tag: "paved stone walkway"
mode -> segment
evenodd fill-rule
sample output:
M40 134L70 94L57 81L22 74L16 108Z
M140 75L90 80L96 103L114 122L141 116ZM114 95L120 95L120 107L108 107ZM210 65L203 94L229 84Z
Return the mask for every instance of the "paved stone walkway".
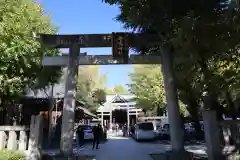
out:
M92 145L90 144L85 144L83 148L74 148L73 152L77 153L79 155L96 156L96 160L152 160L152 159L149 155L150 153L164 151L166 148L166 146L161 144L154 144L150 142L140 142L142 143L137 142L131 138L126 137L122 137L114 135L109 135L108 140L108 141L99 145L100 149L96 150L92 150ZM55 153L59 152L56 150L48 150L47 153L50 154L55 152Z
M150 153L155 152L159 152L163 151L168 148L164 145L158 144L155 145L150 142L149 143L145 142L140 143L130 138L114 136L109 136L107 142L103 144L100 144L100 149L98 150L92 150L90 144L85 145L84 149L80 150L78 150L79 153L79 151L83 154L88 155L94 155L96 156L96 160L152 160L152 159L149 155Z
M119 137L110 137L108 142L105 144L101 146L100 150L96 151L96 159L99 160L151 160L153 159L149 156L149 152L150 153L148 149L143 146L145 145L140 144L129 138Z
M108 133L108 139L109 140L104 143L100 144L100 149L98 150L92 150L92 146L91 143L85 144L83 148L74 147L74 148L73 152L77 153L79 155L96 156L96 160L153 160L149 155L149 154L154 153L160 153L170 149L171 145L162 144L151 142L137 142L131 138L125 137L121 137L121 134L118 135L114 134ZM190 146L185 148L188 150L195 150L195 152L198 150L202 150L202 146L196 145L198 146ZM56 154L57 150L53 151L48 150L47 152L55 152Z

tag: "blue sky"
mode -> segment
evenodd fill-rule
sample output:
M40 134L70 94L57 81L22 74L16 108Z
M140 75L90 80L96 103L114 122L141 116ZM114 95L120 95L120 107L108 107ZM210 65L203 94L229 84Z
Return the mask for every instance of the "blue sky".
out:
M120 23L119 23L114 20L119 11L117 7L112 6L102 3L102 0L36 0L43 5L45 12L49 13L52 17L53 23L59 27L59 33L68 34L75 34L98 33L107 33L125 31ZM122 85L126 84L130 82L128 75L128 72L132 70L132 66L126 65L121 65L115 66L110 65L106 66L101 66L101 73L108 73L107 82L107 87L111 88L117 85ZM81 50L81 52L86 52L96 54L110 54L112 48L86 48Z

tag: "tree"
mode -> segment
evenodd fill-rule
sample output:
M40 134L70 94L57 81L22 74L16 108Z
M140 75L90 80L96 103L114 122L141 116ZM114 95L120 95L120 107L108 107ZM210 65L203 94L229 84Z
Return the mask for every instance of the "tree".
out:
M214 71L210 69L216 62L216 57L220 57L225 54L234 53L238 50L239 38L239 12L235 10L233 6L224 0L220 2L216 0L206 1L186 1L182 2L176 1L168 1L164 0L158 1L134 1L106 0L105 2L112 4L118 4L120 7L120 13L116 19L123 23L126 28L143 33L154 34L159 38L159 45L155 46L149 46L149 41L151 44L151 39L146 39L145 43L140 47L137 47L137 51L143 54L150 54L156 51L160 51L164 57L162 57L164 64L166 59L172 59L174 55L175 61L181 61L182 65L189 63L193 65L189 68L194 68L194 66L199 69L199 75L203 84L204 92L215 97L220 93L216 93L217 83L213 83L213 79L220 80L213 73ZM178 5L185 6L179 8Z
M50 50L41 45L34 35L34 33L56 33L56 27L51 23L50 16L44 13L40 5L35 2L31 0L1 0L0 3L0 52L1 52L0 57L0 98L3 104L6 103L10 103L16 99L24 94L25 89L37 87L38 88L43 88L50 83L53 83L57 81L61 73L59 67L42 67L41 63L44 53L47 53L47 55L55 55L59 52L56 50Z
M127 90L121 85L117 85L112 89L107 89L106 92L108 94L126 94L127 92Z
M136 96L136 100L139 106L141 106L144 110L153 112L152 113L152 114L160 116L166 111L166 106L165 93L163 81L163 76L161 70L161 66L159 65L136 65L134 66L134 70L133 72L129 74L132 83L128 85L130 93L134 94ZM185 115L187 114L186 108L185 108L184 104L181 103L180 108L182 114Z
M116 93L122 94L126 94L127 93L126 89L122 86L120 85L118 85L114 87L113 91Z
M174 125L176 126L171 128L171 133L173 150L179 151L184 149L183 141L180 134L181 130L179 122L180 118L177 114L178 110L177 97L175 93L176 89L176 78L173 73L172 60L181 61L184 65L187 59L195 63L188 69L192 69L195 65L199 70L200 81L203 86L203 93L206 93L206 96L202 94L203 98L203 102L210 102L213 104L205 103L203 107L218 110L218 117L221 117L223 107L218 103L219 93L216 81L220 78L216 76L211 68L216 62L216 57L220 57L225 54L234 53L239 49L239 26L240 22L239 9L237 11L228 1L224 0L220 1L216 0L210 0L194 1L188 0L184 1L170 0L137 0L135 1L109 0L104 1L110 4L117 4L120 9L120 13L117 18L125 27L134 31L143 33L145 35L150 33L155 35L155 45L158 41L160 43L156 46L148 45L153 41L147 37L143 39L145 42L135 49L142 54L152 54L157 51L161 53L162 62L165 84L167 98L167 102L173 110L172 115L172 120L170 125ZM209 101L204 100L205 98L212 100Z
M107 75L100 75L99 70L99 66L93 65L95 66L83 66L79 67L78 77L77 86L77 100L84 102L91 111L96 111L98 105L99 105L105 102L106 98L105 88L106 76Z
M136 100L139 105L140 106L147 111L151 111L157 114L158 114L162 115L165 110L166 110L165 93L164 88L163 77L161 71L161 66L157 65L136 65L134 66L134 70L133 72L129 74L132 83L128 85L130 93L134 94L136 98ZM156 113L159 112L161 113Z

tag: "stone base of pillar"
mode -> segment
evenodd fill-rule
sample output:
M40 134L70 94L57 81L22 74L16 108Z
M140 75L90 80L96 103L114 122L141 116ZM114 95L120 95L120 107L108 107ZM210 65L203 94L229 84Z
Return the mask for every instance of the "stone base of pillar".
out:
M172 151L168 151L164 153L158 155L157 158L163 160L192 160L193 156L193 154L184 150L185 151L178 152Z
M184 151L179 152L171 151L166 152L167 156L169 160L184 160L182 159L187 160L192 160L193 156L192 153L188 152L184 150Z
M55 155L45 155L44 154L43 159L50 160L81 160L86 158L87 157L82 155L78 156L80 155L65 156L61 154L57 154ZM95 159L95 156L90 156L87 158L91 159Z

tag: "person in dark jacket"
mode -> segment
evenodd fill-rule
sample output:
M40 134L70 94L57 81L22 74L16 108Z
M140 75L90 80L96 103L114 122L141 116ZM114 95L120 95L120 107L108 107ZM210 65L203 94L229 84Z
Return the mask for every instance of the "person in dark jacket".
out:
M98 124L98 125L93 127L93 136L94 136L92 149L94 149L96 145L96 149L99 149L99 144L101 136L101 131L102 133L100 124Z
M122 128L123 135L124 137L127 136L127 124L124 124Z
M84 142L84 132L83 128L79 126L77 130L78 142L80 147L83 146Z

